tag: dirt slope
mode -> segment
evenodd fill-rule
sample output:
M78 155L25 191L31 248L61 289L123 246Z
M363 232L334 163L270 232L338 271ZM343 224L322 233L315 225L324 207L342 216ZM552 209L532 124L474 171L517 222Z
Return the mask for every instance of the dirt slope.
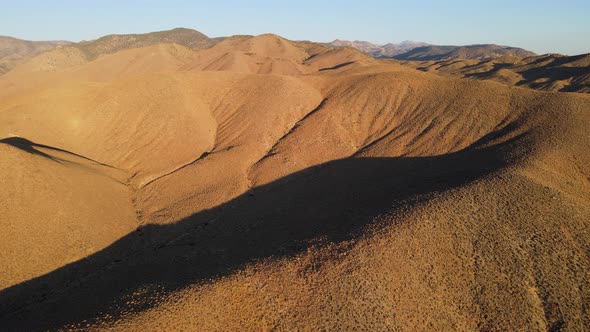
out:
M21 137L8 137L0 140L0 166L2 190L0 196L2 202L0 206L2 237L0 249L3 253L0 259L3 271L0 281L0 287L4 288L43 274L92 254L111 244L117 235L122 236L132 231L138 226L131 202L131 193L125 184L127 174L107 166L61 149L35 143Z
M127 50L51 71L35 70L35 58L0 78L0 162L0 183L8 184L2 195L2 227L10 230L2 238L2 266L9 266L0 283L0 325L5 330L281 330L589 330L590 272L590 136L590 96L583 94L544 93L490 82L441 77L393 62L376 60L354 49L292 42L273 35L231 37L203 51L167 44ZM40 243L34 250L22 249L31 243Z

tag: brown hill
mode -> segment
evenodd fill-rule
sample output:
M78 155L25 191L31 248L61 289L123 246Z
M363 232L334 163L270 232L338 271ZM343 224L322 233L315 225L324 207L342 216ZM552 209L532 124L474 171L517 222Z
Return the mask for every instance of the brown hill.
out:
M389 61L376 60L354 49L292 42L273 35L231 37L208 49L194 50L179 45L165 44L129 49L50 71L38 70L39 56L0 78L0 180L2 190L0 250L5 273L0 274L0 324L3 330L431 330L589 330L590 211L589 96L585 94L543 93L489 82L441 77Z
M309 43L293 42L272 34L265 34L257 36L234 36L226 39L209 49L196 52L193 58L183 69L194 71L227 71L245 73L295 75L303 74L311 72L336 70L345 67L349 69L359 65L375 62L371 57L352 48L340 48L336 49L318 44Z
M590 54L585 54L574 56L565 56L557 54L544 55L524 58L512 57L504 57L487 60L452 60L421 62L405 62L406 65L425 71L437 73L446 76L454 76L496 81L508 85L521 86L544 91L554 91L590 93Z
M42 52L56 47L70 43L65 41L30 41L17 39L12 37L0 36L0 76L13 68L19 63L28 58Z
M3 240L0 246L3 254L0 258L0 263L3 268L3 277L0 281L0 289L52 271L60 267L83 258L112 243L113 236L124 236L136 228L135 213L131 205L131 193L122 182L126 180L123 172L64 150L35 143L21 137L7 137L0 140L0 168L2 184L0 211Z

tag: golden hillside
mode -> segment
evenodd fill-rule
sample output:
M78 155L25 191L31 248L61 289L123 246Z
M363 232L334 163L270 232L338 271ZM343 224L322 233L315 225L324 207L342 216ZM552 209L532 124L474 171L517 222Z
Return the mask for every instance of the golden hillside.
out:
M484 81L442 77L391 61L374 59L352 48L332 48L311 43L299 43L269 35L230 37L207 49L195 50L174 43L127 49L90 60L75 52L52 55L57 60L49 67L46 52L0 77L0 214L1 266L8 266L0 276L0 324L3 330L103 330L285 331L302 330L590 330L590 211L589 94L547 93Z

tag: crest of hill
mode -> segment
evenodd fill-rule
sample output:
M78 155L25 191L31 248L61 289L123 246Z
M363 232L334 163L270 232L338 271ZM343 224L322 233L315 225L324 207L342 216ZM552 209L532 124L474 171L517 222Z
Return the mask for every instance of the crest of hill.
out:
M246 73L298 75L323 70L334 70L357 63L366 63L374 60L370 56L350 47L338 48L307 42L294 42L272 34L264 34L256 36L235 36L227 38L213 47L198 52L191 64L186 67L192 70L221 71L229 71Z
M178 44L159 44L138 48L125 49L112 54L105 54L93 60L89 61L83 52L76 46L61 47L41 54L20 65L3 78L6 84L0 84L0 95L4 96L19 91L26 91L35 86L43 85L49 87L72 79L99 82L106 82L125 77L129 78L140 75L162 71L221 71L254 74L300 75L321 71L336 73L349 70L360 65L373 63L377 60L351 47L335 48L316 43L291 41L272 34L256 36L235 36L227 38L208 49L194 50Z
M13 68L20 62L27 58L61 45L65 45L71 43L66 41L35 41L23 40L6 36L0 36L0 76Z

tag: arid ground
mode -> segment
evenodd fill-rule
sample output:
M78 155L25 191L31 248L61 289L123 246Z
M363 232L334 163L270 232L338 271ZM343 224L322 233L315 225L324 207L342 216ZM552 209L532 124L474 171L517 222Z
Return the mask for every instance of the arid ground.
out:
M582 331L590 329L590 108L588 57L555 63L567 69L526 71L545 60L518 59L411 62L377 59L352 48L286 40L276 35L236 36L217 41L179 29L167 34L129 39L109 37L93 43L67 44L27 57L0 78L0 331L69 330L162 331L382 331L386 330L495 331ZM569 86L578 93L555 92Z

